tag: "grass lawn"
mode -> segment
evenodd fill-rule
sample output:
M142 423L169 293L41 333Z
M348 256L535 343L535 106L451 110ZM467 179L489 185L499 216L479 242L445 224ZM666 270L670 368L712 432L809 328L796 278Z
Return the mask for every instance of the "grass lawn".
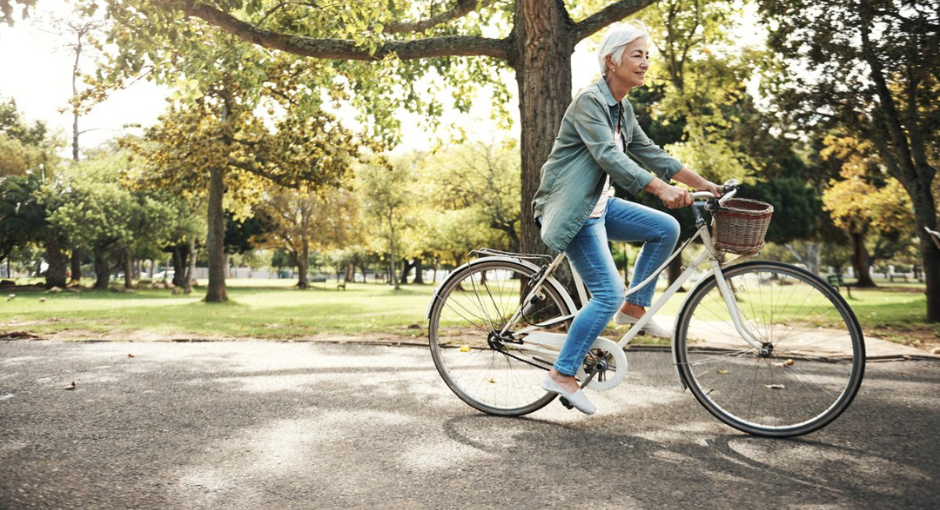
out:
M229 304L207 304L203 302L205 287L197 288L191 296L174 295L168 290L136 290L132 293L84 291L80 293L51 294L41 291L16 291L16 299L0 302L0 335L9 338L29 335L74 339L140 340L147 339L213 339L258 338L280 340L309 339L324 335L374 338L379 337L421 340L427 332L426 313L435 285L404 286L398 292L389 286L371 283L350 283L345 291L337 290L335 281L313 284L313 289L302 291L293 288L293 280L228 279ZM850 298L842 291L855 312L866 334L898 342L923 346L940 344L940 325L924 323L925 300L922 284L880 282L877 289L852 289ZM684 292L673 297L660 314L675 317L685 297ZM612 324L604 335L617 339L627 329ZM651 341L649 337L640 337L637 341Z
M198 338L262 338L286 340L308 338L323 334L353 336L375 334L415 337L426 335L425 314L434 286L404 286L399 292L385 285L349 283L345 291L336 289L336 282L316 283L311 290L301 291L292 287L293 280L250 280L230 279L228 283L229 302L224 304L207 304L203 302L205 287L195 289L193 295L172 295L169 290L136 290L132 293L84 291L80 293L50 294L38 291L19 291L12 301L0 301L3 312L0 329L8 337L14 332L25 332L36 335L88 339L130 339L150 336L181 339Z

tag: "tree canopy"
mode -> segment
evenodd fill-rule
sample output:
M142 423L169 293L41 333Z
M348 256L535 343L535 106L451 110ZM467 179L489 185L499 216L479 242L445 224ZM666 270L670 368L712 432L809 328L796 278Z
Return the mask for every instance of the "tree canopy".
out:
M927 286L927 320L940 322L940 250L935 246L925 228L935 230L938 222L937 198L933 190L940 140L940 54L940 13L934 0L827 0L811 4L793 0L761 0L761 13L770 31L768 43L776 58L777 68L768 86L782 114L796 127L805 131L835 131L848 133L871 143L877 152L880 164L903 186L913 204ZM800 72L808 67L813 73Z

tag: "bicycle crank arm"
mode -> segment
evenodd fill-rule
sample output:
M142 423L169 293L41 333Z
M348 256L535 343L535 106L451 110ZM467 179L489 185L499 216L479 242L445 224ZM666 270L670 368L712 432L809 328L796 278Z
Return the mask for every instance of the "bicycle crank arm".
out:
M600 361L590 373L580 387L583 391L592 381L596 374L607 369L607 363L604 361ZM570 410L574 407L567 399L566 397L560 397L560 401L566 408Z

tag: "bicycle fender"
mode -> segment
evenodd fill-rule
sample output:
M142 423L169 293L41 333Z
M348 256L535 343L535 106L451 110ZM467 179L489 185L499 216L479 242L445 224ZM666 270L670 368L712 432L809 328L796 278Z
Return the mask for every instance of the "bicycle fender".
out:
M536 272L541 268L530 262L520 259L501 256L489 256L475 259L456 268L441 283L435 290L429 303L426 313L426 320L430 320L431 312L434 304L439 297L442 289L458 274L464 269L481 263L495 261L500 261L518 264ZM564 287L553 277L551 276L546 279L546 284L555 286L555 288L561 290L559 293L569 309L576 312L577 308L572 299L564 289Z

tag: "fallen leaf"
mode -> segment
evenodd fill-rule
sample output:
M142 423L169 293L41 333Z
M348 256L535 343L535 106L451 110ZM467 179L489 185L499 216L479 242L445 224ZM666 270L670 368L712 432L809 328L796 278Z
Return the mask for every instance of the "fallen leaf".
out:
M128 358L133 358L136 357L132 354L128 354Z
M469 345L464 345L460 347L460 352L470 352L470 350L471 350Z
M718 368L717 373L722 375L730 373L729 372L729 371L725 369L719 369Z
M63 388L65 390L74 390L76 386L76 384L73 380L71 383Z

